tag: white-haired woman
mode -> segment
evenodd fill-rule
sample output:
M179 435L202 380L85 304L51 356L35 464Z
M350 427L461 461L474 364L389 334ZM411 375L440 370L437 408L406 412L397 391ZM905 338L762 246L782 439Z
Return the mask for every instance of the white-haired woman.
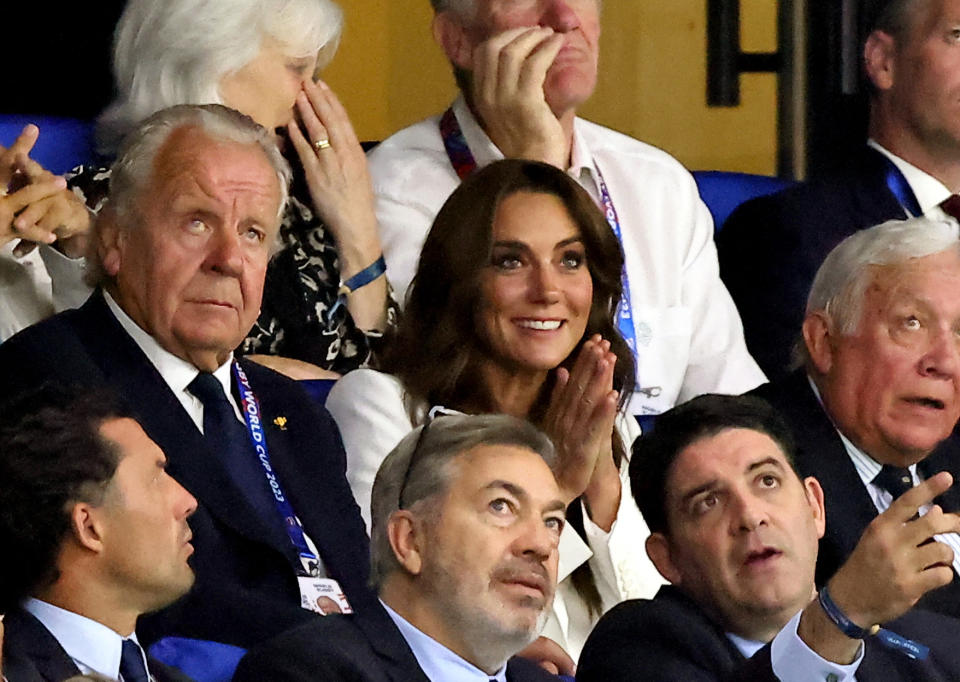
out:
M373 346L397 314L386 283L366 159L343 107L331 90L316 77L338 46L343 12L330 0L130 0L115 30L114 69L118 98L98 119L99 152L110 158L123 136L143 118L167 106L184 103L221 103L241 111L286 139L295 175L291 197L280 232L283 247L268 267L261 314L239 351L295 378L324 378L370 363ZM69 180L71 188L83 194L89 208L96 213L106 197L109 174L106 169L87 167Z

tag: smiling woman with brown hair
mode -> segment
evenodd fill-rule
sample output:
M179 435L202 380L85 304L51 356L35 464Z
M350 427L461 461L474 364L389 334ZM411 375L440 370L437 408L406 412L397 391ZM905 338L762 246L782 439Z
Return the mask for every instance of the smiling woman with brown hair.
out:
M548 433L557 445L559 460L555 473L575 529L566 532L560 548L561 583L544 633L576 658L588 631L602 612L626 597L652 596L661 582L642 550L647 529L630 499L624 454L638 431L635 421L617 412L634 384L633 357L615 326L615 312L621 293L622 257L618 243L593 201L569 176L552 166L532 161L507 160L493 164L471 176L447 201L427 238L402 321L384 366L394 375L363 370L351 373L335 385L327 404L341 430L348 457L348 480L367 520L371 488L379 464L396 443L435 406L468 413L505 413L528 419Z

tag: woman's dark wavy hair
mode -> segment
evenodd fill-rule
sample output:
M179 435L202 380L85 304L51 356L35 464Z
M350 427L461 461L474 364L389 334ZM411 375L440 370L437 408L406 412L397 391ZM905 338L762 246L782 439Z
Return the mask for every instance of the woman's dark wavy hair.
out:
M418 421L417 404L438 405L459 409L490 398L482 394L479 367L488 350L476 331L476 315L481 306L481 274L491 264L493 227L499 205L508 197L520 192L540 193L558 197L579 229L593 286L593 297L584 336L560 366L571 367L584 341L597 333L607 340L617 358L613 382L623 408L635 384L634 356L617 328L616 312L622 293L623 254L618 240L590 195L562 170L544 163L522 160L500 160L474 173L457 188L441 208L423 246L417 271L409 290L403 316L384 362L384 369L398 377L406 391L412 420ZM570 575L574 586L593 613L601 614L601 599L588 564L583 564ZM546 412L554 380L552 372L527 419L539 426ZM579 501L568 509L568 520L580 534L584 534ZM616 433L612 434L614 458L618 466L626 451Z
M509 159L495 162L469 176L450 196L438 214L423 246L417 271L408 293L404 314L383 364L385 369L399 377L412 401L455 408L477 398L479 361L488 353L475 327L476 315L481 306L481 274L491 261L493 225L499 206L506 198L518 192L546 193L561 200L574 223L579 227L593 286L593 299L583 339L560 366L571 367L583 342L596 333L609 341L617 359L614 375L614 388L620 392L621 407L634 387L635 371L633 355L617 328L616 311L622 292L623 255L620 244L594 200L570 176L555 167L541 162ZM530 420L536 423L543 417L553 380L542 391Z

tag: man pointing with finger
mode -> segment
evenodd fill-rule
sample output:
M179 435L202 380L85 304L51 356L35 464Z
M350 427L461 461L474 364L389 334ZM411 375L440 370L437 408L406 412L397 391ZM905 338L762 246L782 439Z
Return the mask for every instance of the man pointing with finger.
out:
M707 395L695 399L659 417L654 431L636 440L630 470L633 495L652 532L645 545L653 564L672 584L662 588L653 600L629 600L602 616L583 649L577 674L578 682L768 681L791 682L898 682L960 679L959 620L913 607L921 596L951 581L953 552L941 535L960 530L960 517L929 503L951 486L950 473L938 472L904 494L870 522L845 563L819 590L814 581L818 541L832 512L817 478L799 476L794 467L795 446L788 426L769 404L755 397Z
M578 108L591 96L596 85L600 28L600 0L431 0L434 10L433 33L453 67L461 95L446 112L398 132L376 148L370 158L383 246L392 282L402 296L414 273L422 243L439 208L457 185L476 168L505 157L543 160L568 171L601 206L625 253L625 293L618 315L619 328L637 355L637 389L629 407L634 414L655 414L703 392L739 392L759 384L764 377L746 350L738 313L718 277L712 222L689 173L669 155L639 141L576 117Z

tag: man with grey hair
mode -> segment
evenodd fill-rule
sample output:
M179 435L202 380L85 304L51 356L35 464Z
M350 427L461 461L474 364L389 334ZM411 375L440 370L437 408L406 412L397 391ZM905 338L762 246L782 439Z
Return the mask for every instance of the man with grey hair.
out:
M436 418L407 435L385 459L377 474L372 493L371 580L378 589L381 608L368 610L350 618L333 617L316 620L281 636L247 655L237 670L237 682L268 679L280 681L365 680L519 682L556 679L534 664L512 656L536 638L556 589L559 541L566 509L550 467L556 459L550 439L528 423L506 415L453 415Z
M577 117L578 110L593 93L597 81L601 0L434 0L433 34L452 65L461 94L447 111L396 133L371 151L370 162L383 249L391 282L401 299L413 277L425 237L442 204L471 171L504 157L544 161L569 172L602 208L625 253L624 294L618 314L618 328L636 353L638 382L628 408L634 414L654 415L704 392L736 393L755 387L765 379L746 349L738 313L719 279L712 220L689 173L667 153L632 138Z
M869 522L903 493L942 469L960 477L960 445L954 432L960 413L960 250L952 224L919 218L906 221L891 221L851 235L829 254L814 279L798 349L804 366L787 377L757 389L754 393L769 400L788 420L798 439L797 467L802 476L815 476L822 484L829 516L817 563L817 584L823 584L849 556ZM941 540L953 549L954 583L926 595L920 606L960 616L960 536L947 533ZM960 511L960 492L953 487L934 501L947 512Z
M924 215L938 221L948 215L960 218L960 129L960 55L956 30L960 17L960 0L862 0L850 4L863 20L866 34L862 54L864 86L871 95L867 139L860 152L843 155L844 166L814 181L744 203L727 221L717 237L721 274L742 316L748 348L771 380L787 374L792 343L804 318L804 303L815 274L826 255L849 234L885 221Z
M8 396L48 379L91 386L108 385L122 397L150 437L167 453L170 472L200 503L194 519L196 585L184 599L140 624L145 641L172 634L250 646L331 608L347 612L373 600L366 585L368 543L360 515L345 478L345 454L335 425L326 410L314 405L297 383L261 366L232 357L258 314L267 263L277 235L290 172L270 133L244 115L220 105L184 106L163 110L144 121L125 142L112 172L110 201L94 227L91 258L100 287L80 309L65 312L25 330L0 346L0 373Z

